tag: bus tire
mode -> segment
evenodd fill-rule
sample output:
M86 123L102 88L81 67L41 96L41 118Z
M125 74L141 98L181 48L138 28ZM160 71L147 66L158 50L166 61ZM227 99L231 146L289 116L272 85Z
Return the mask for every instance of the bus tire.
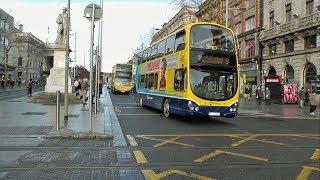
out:
M163 104L163 113L166 118L169 118L170 116L170 110L169 99L165 99L164 103Z
M142 107L143 107L143 100L141 96L140 95L139 102L139 106Z

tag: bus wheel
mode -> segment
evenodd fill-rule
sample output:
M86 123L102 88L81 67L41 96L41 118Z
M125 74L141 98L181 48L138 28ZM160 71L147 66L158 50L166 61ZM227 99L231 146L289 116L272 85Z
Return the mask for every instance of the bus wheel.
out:
M163 112L165 117L168 118L170 116L170 112L169 99L166 99L163 104Z
M140 107L143 107L143 101L142 97L140 97L139 102Z

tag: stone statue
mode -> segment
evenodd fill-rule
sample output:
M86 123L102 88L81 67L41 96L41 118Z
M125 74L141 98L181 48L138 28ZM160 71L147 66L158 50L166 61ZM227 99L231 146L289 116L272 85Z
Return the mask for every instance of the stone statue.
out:
M66 37L67 21L67 9L65 6L63 9L63 13L59 14L56 21L58 25L57 32L57 37L55 43L56 44L65 44Z

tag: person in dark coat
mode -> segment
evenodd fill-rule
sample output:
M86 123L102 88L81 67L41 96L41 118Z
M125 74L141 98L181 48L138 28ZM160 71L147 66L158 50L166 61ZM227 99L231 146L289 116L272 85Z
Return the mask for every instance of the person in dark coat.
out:
M33 81L34 80L30 80L27 85L28 93L29 97L33 96L32 95Z

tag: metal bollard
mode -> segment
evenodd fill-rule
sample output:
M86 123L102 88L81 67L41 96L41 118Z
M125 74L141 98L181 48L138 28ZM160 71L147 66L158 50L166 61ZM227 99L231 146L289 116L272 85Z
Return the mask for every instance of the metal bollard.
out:
M60 113L61 97L61 93L58 89L56 92L56 130L59 131L60 127Z

